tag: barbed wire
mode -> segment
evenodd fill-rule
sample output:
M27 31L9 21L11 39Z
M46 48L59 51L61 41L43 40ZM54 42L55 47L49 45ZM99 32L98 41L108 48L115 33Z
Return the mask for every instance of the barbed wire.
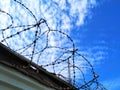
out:
M94 72L94 70L93 66L90 61L81 54L80 54L78 50L75 46L73 39L67 34L66 33L59 30L52 30L49 26L47 22L48 21L43 18L40 18L40 20L37 20L37 19L33 12L21 2L16 0L12 0L17 4L20 5L25 10L29 12L29 14L31 14L35 22L36 23L34 23L30 25L14 25L15 22L12 15L10 13L3 11L5 10L0 10L0 13L3 14L3 13L10 17L10 20L11 24L1 29L0 30L2 37L1 41L0 42L6 45L10 48L12 49L13 48L9 42L10 39L14 39L16 36L21 37L21 35L25 32L30 35L29 31L34 31L34 33L32 33L33 37L30 43L28 43L21 47L16 49L15 47L14 50L15 51L26 57L30 59L29 65L31 65L31 62L35 62L36 59L36 63L44 68L48 69L49 72L53 71L54 74L59 77L68 82L80 90L107 90L102 84L98 82L97 77L98 79L98 75ZM57 37L53 37L55 38L59 37L60 39L61 40L65 38L69 43L71 46L60 45L51 45L50 43L52 34L57 34ZM52 62L47 62L43 64L41 61L41 59L46 60L48 54L50 54L52 58L51 49L55 54L55 58L52 59L55 59L50 61ZM20 30L10 34L11 35L6 35L6 32L9 30L13 30L16 29L20 29ZM68 90L72 89L70 87L66 88L62 88L56 87L56 89L61 90ZM39 43L40 39L44 41L44 43ZM87 75L88 70L89 72L90 70L90 76ZM55 87L51 84L50 85L51 87ZM49 67L53 67L50 69L49 71ZM64 75L67 73L68 76ZM79 77L80 77L80 79L76 79ZM41 26L44 25L44 27ZM41 45L44 44L44 46ZM44 59L43 57L44 55ZM30 53L27 53L28 52ZM87 76L87 79L86 77ZM89 77L89 80L88 78Z

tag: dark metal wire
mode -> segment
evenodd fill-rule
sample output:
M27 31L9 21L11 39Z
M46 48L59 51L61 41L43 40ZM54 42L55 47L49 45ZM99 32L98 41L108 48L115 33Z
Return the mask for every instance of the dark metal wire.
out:
M50 66L53 67L53 73L59 77L65 78L64 79L64 80L70 83L76 87L80 90L107 90L102 84L98 82L97 77L98 79L98 75L95 72L93 66L90 61L81 54L79 53L78 49L76 49L74 42L71 37L67 34L59 30L52 30L49 26L46 20L42 18L39 20L38 21L36 17L31 10L22 3L20 1L14 0L13 0L15 3L23 7L23 9L28 11L32 16L34 19L36 23L35 24L27 25L22 25L14 26L13 24L15 23L13 18L11 14L6 12L2 10L0 10L0 12L5 14L9 16L11 20L11 24L6 27L2 29L0 29L0 32L2 32L2 38L3 38L0 42L3 43L9 47L12 48L8 43L9 39L13 38L16 36L20 36L22 33L27 32L34 28L35 30L33 34L34 34L33 40L31 40L31 43L27 44L21 48L14 50L17 52L21 54L25 53L24 55L25 57L29 56L30 62L29 64L32 64L30 63L35 61L33 60L37 58L33 57L35 56L39 57L37 59L37 64L41 65L44 68L46 68ZM64 47L64 45L60 46L53 46L49 45L50 33L56 33L62 36L64 40L65 37L69 42L70 45L71 43L71 47ZM40 63L41 56L42 56L47 49L56 49L61 50L61 51L57 57L56 58L56 59L49 63L45 63L45 64ZM15 33L8 36L6 36L4 32L8 30L15 29L20 29L18 28L23 28L22 30L15 32ZM43 35L45 40L45 44L40 50L37 46L41 47L39 43L37 42L42 39ZM89 71L91 72L89 80L87 79L86 78L86 73L83 71ZM59 65L64 64L65 62L65 66L63 67L58 71L56 69ZM47 28L47 30L43 31L42 30L41 25L43 25L44 24ZM69 76L67 78L63 73L64 71L65 73L67 68ZM86 64L85 65L79 64L78 66L77 61L82 61ZM56 87L57 89L64 90L71 90L71 88L65 88L59 89L61 88ZM26 53L25 52L32 47L31 52L32 53ZM77 76L78 78L80 74L80 79L77 79ZM50 84L51 87L55 87L53 86ZM69 59L69 63L68 61ZM81 82L83 83L80 83Z

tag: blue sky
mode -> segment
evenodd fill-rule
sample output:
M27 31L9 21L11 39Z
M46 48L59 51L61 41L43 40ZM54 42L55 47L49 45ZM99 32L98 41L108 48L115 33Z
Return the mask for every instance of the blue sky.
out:
M93 65L95 69L95 72L100 76L99 79L100 82L105 85L105 87L109 90L120 90L120 79L119 66L120 62L119 59L120 51L119 53L120 44L119 39L120 39L119 35L120 23L119 24L120 18L119 19L120 13L120 1L118 0L98 0L100 1L94 0L75 0L77 1L69 0L60 0L62 1L56 0L36 0L36 2L32 1L28 2L25 0L19 0L22 2L34 13L38 21L41 17L42 18L46 19L50 27L51 28L60 30L66 33L74 40L76 47L80 53L90 60ZM6 11L7 12L11 15L13 16L13 21L15 22L13 26L26 24L25 25L36 23L35 22L35 21L30 13L24 9L23 8L23 7L18 4L17 4L12 0L6 0L2 1L2 0L0 2L0 10ZM8 39L7 41L11 49L16 49L20 48L26 44L29 44L32 40L34 34L29 34L31 33L35 33L34 28L29 31L25 33L20 34L20 37L16 36L16 37L12 39ZM70 48L69 42L68 42L66 38L65 38L61 40L58 34L51 33L50 38L49 45L53 46L56 45L63 46ZM41 63L49 63L55 59L58 54L56 49L51 52L51 50L48 50L49 55L45 53L42 57ZM0 12L0 29L4 28L9 25L11 21L8 15L2 13L2 15ZM19 28L17 29L10 29L4 32L6 37L24 28ZM27 53L31 53L32 49L32 47L30 47L23 55ZM44 47L44 41L43 38L40 42L43 46L40 47ZM44 30L42 31L43 33L46 28L44 25L40 27ZM2 34L0 31L1 37L0 35L0 40L2 40L3 39ZM46 61L46 58L51 59L50 61ZM36 62L36 58L34 58L34 62ZM79 62L78 66L82 64ZM39 52L39 48L37 48L38 50ZM47 55L48 57L45 56Z
M120 17L119 19L120 13L120 1L118 0L103 0L105 1L100 1L98 6L92 10L92 13L93 15L91 19L87 19L86 24L81 27L82 32L78 30L80 35L83 34L84 34L84 39L82 36L82 43L81 41L80 45L85 47L82 48L89 47L93 48L92 47L98 46L101 48L97 49L107 53L103 53L105 58L102 59L100 64L100 61L95 67L96 72L100 75L99 79L108 89L109 90L120 90L120 73L119 68L120 62L119 58L120 54L120 38L119 33L120 35ZM92 52L94 52L93 55L94 56L95 51Z

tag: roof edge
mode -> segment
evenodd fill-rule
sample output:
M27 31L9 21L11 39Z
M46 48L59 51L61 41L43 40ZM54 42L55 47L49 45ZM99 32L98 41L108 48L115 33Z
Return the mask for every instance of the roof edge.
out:
M40 82L42 81L38 78L41 78L39 77L41 74L41 73L46 76L42 76L45 77L49 78L49 81L52 82L57 82L54 84L57 84L58 83L60 87L67 88L69 88L69 90L76 90L78 89L74 87L74 86L67 82L61 79L54 74L51 73L47 71L43 68L35 63L30 61L30 60L25 57L14 51L8 47L4 45L1 43L0 44L0 51L2 51L0 54L7 56L8 58L5 60L0 60L0 63L4 64L10 67L18 70L18 71L23 73L31 77ZM53 88L57 88L55 87L50 86L52 85L47 85L49 83L44 82L46 83L42 83L44 84ZM12 61L7 60L9 58L13 59L12 60ZM18 60L15 60L16 59ZM22 66L24 67L21 67Z

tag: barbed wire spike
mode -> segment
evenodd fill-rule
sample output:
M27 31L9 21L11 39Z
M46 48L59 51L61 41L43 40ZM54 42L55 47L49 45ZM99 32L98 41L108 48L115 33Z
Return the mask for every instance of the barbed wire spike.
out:
M37 64L46 69L49 69L51 66L51 70L49 71L53 71L54 74L67 82L71 84L80 90L82 89L87 90L107 90L102 84L98 82L97 77L98 79L99 75L95 73L93 66L89 60L81 54L80 53L78 49L76 49L74 41L68 34L59 30L52 30L47 22L48 21L43 18L40 18L40 20L37 20L37 18L33 12L26 6L21 2L16 0L13 0L16 4L22 7L22 9L29 13L32 17L34 19L35 23L28 25L14 25L15 21L13 18L12 14L11 14L0 9L0 14L6 14L10 19L11 24L7 26L4 28L0 29L0 33L2 34L2 39L0 39L0 42L6 45L10 48L14 48L14 51L18 52L20 54L25 56L25 57L30 59L30 63L28 64L31 64L31 62L37 62ZM67 39L70 45L71 46L66 46L64 47L65 44L60 46L61 45L55 44L57 45L51 45L50 42L51 38L51 34L57 34L57 37L54 38L62 37L62 39ZM12 43L16 43L15 39L16 37L20 37L20 39L24 42L23 46L20 46L20 48L16 48L12 47L15 45ZM51 58L54 53L56 55L51 62L42 63L40 63L41 59L42 59L45 61L47 57L45 54L48 55L50 54ZM22 37L22 35L26 35L27 36L25 33L29 34L29 32L32 32L32 38L30 39L30 43L25 43L24 40L25 38ZM56 87L56 89L65 90L71 90L71 87L63 88ZM12 32L14 29L15 31L15 32L8 35L6 33L7 31ZM90 71L89 75L89 77L85 71ZM15 41L11 43L13 44L12 46L10 42L11 40ZM45 31L42 25L44 25L45 29L48 28ZM78 62L83 62L83 64L79 64ZM50 87L55 87L52 86L50 83ZM43 39L44 43L42 41ZM35 72L38 73L38 72L39 71ZM87 79L86 77L87 75Z

